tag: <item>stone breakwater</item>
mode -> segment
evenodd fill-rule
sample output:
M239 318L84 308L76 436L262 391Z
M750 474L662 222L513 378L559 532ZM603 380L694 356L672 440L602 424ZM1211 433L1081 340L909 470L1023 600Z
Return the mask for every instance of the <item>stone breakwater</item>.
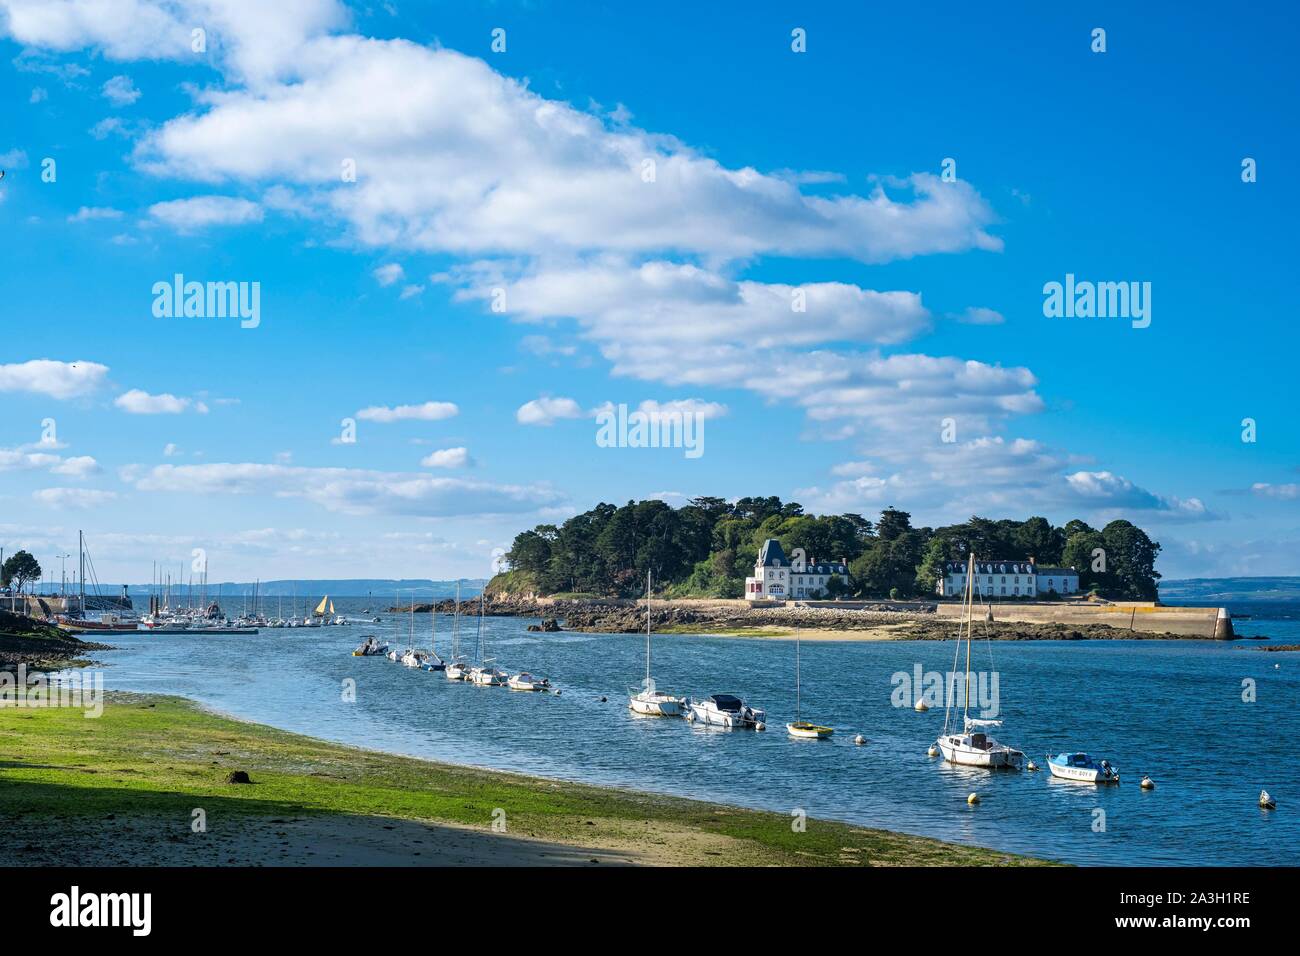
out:
M651 627L658 632L686 632L781 636L782 632L809 631L825 636L829 631L847 637L911 640L951 640L959 623L954 619L935 614L935 605L920 605L904 610L889 604L855 604L851 607L788 605L777 607L750 607L743 601L680 600L652 602ZM541 598L490 598L483 603L483 613L489 616L517 616L541 618L544 623L536 630L563 630L594 633L639 633L646 628L644 603L628 600L576 600ZM1103 624L993 621L987 624L989 637L1000 640L1175 639L1184 636L1170 633L1139 633ZM455 600L416 604L414 612L448 614L455 612ZM462 601L461 614L476 615L480 606L475 599ZM389 609L395 613L411 611L409 605ZM985 623L977 621L976 632L982 637Z
M52 670L89 663L83 655L94 651L113 650L110 645L83 641L49 624L6 611L0 611L0 670L12 670L22 663L30 670Z

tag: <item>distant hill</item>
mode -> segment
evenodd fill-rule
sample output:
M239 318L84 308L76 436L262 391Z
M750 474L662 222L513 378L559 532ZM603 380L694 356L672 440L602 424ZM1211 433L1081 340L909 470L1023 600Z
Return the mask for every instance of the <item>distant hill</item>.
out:
M209 581L206 587L209 596L220 594L225 597L252 594L256 586L261 597L268 598L296 595L299 599L327 594L337 597L363 597L372 593L377 599L393 597L399 590L406 596L413 592L420 597L446 597L455 594L456 581L434 581L430 579L285 579L259 582L223 582ZM462 594L477 594L486 583L486 579L462 579ZM130 584L129 593L133 598L146 597L154 590L147 584ZM121 595L122 584L100 584L99 593L106 595ZM173 583L173 593L188 594L188 582L181 586Z
M1169 603L1208 602L1300 602L1300 577L1230 577L1226 578L1204 578L1162 581L1159 586L1159 596L1162 601Z

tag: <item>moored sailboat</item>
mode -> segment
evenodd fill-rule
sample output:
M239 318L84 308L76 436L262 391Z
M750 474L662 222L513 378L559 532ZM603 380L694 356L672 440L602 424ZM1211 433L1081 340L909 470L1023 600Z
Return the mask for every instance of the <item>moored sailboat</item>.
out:
M936 743L945 760L959 765L997 769L1021 769L1026 755L1020 751L1000 743L987 732L989 728L1001 726L1001 720L973 718L969 716L969 700L971 684L971 643L973 628L973 607L975 580L975 555L971 553L968 560L962 624L965 630L966 660L963 700L963 723L961 732L948 730L954 706L951 692L948 696L944 728ZM959 627L953 667L954 675L961 647L962 634Z
M803 739L826 739L832 736L833 728L816 724L802 720L801 713L800 645L799 631L796 631L795 647L796 651L796 721L786 724L788 733L792 737Z
M638 715L674 717L681 716L685 713L688 703L685 697L678 697L658 690L651 674L651 610L650 606L651 594L651 576L648 570L647 575L646 610L646 675L642 684L642 690L629 696L629 710Z

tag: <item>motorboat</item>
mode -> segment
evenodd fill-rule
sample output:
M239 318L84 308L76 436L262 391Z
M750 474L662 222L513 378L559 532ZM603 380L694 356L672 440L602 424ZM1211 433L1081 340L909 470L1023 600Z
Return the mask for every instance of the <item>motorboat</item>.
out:
M453 681L468 681L471 668L466 662L459 661L455 661L446 665L444 672L446 679Z
M715 694L690 703L689 712L692 719L709 725L760 730L765 728L765 712L748 706L738 696L727 694Z
M1102 784L1120 782L1120 773L1105 759L1097 759L1083 752L1057 754L1048 756L1048 765L1052 776L1062 779L1080 782Z
M427 661L427 653L422 650L413 648L407 650L400 659L400 663L407 667L423 669Z
M522 673L511 676L506 683L511 690L526 691L549 691L551 687L549 679L536 677L527 672Z
M385 653L388 648L388 644L381 644L374 635L366 635L362 644L352 651L352 656L379 656Z
M686 698L659 691L651 674L651 575L647 571L646 612L646 673L641 690L629 694L629 710L638 715L649 716L677 717L685 714L689 703Z

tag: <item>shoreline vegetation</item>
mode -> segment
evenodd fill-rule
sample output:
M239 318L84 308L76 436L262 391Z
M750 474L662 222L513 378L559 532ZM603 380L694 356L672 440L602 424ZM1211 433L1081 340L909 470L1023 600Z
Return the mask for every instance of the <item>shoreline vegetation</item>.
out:
M1156 601L1160 576L1154 566L1162 547L1133 523L1118 519L1097 530L1077 518L1057 527L1043 517L995 520L974 516L962 523L938 528L912 526L910 513L888 506L873 521L854 513L821 516L805 513L801 504L774 497L743 497L734 501L701 495L676 508L656 498L619 506L603 503L558 525L542 524L516 535L488 589L504 593L552 596L580 592L606 597L637 597L650 573L665 598L740 598L765 541L774 539L792 560L799 555L809 565L831 562L847 565L848 576L828 575L820 598L890 599L931 598L948 562L965 560L972 552L982 560L1035 562L1040 569L1059 566L1076 570L1081 592L1119 601Z
M0 824L12 840L11 864L24 865L764 865L791 866L1052 865L1046 860L810 818L798 833L789 815L427 761L334 744L212 713L185 698L110 692L100 718L88 721L77 708L0 706L0 733L6 756L0 767Z
M802 605L775 607L751 607L745 601L655 598L652 602L651 625L656 634L698 635L786 639L798 633L802 639L850 641L897 640L952 640L958 619L935 613L935 604L906 606L887 602L859 604L849 607ZM645 601L588 597L524 597L488 593L482 606L485 616L538 617L542 622L529 630L598 633L638 633L646 630ZM995 621L986 622L992 640L1213 639L1212 633L1193 634L1115 626L1102 623ZM389 607L389 613L455 613L455 599ZM477 598L461 601L461 614L476 615L480 604ZM1013 612L1014 605L993 609Z

